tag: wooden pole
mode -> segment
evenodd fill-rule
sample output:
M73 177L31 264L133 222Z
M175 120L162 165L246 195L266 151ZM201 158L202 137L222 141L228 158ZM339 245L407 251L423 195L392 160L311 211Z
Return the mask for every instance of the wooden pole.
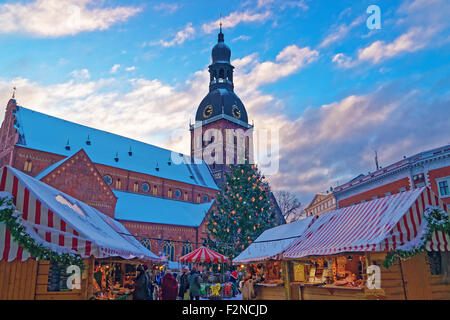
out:
M289 262L285 260L284 262L283 260L283 268L284 278L285 294L286 300L291 300L291 291L290 282Z

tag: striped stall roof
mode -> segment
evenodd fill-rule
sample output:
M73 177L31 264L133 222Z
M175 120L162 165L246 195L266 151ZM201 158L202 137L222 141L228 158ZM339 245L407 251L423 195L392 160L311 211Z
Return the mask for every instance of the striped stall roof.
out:
M429 206L439 206L447 212L447 206L427 187L420 188L333 211L322 215L309 227L295 243L283 253L283 258L299 258L309 256L336 254L346 252L381 251L392 251L415 240L420 236L421 226L424 221L424 211ZM425 245L428 251L450 251L450 238L441 232L436 231L431 240Z
M202 246L192 252L185 255L180 258L180 261L184 263L221 263L226 262L228 263L229 261L227 257L216 252L210 249L203 246Z
M0 189L2 196L11 195L18 214L20 223L25 227L25 231L38 243L59 253L67 253L79 255L84 258L91 256L102 258L117 256L127 259L140 258L138 259L158 261L158 257L142 245L117 221L103 214L97 210L70 196L9 166L4 166L0 172ZM24 261L30 258L30 254L15 242L7 228L4 224L0 224L0 260L10 261L17 260Z

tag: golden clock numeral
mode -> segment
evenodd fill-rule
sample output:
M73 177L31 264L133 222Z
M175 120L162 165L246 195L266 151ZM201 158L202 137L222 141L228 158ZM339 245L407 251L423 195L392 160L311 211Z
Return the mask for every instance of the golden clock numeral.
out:
M213 107L211 105L207 105L204 109L203 114L204 118L208 118L211 117L211 116L213 112Z
M232 108L232 113L235 118L239 119L241 116L241 112L238 107L234 105Z

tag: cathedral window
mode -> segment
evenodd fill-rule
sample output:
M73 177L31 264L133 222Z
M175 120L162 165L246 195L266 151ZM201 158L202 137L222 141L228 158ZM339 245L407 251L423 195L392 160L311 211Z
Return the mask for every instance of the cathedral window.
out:
M139 190L139 186L138 182L135 182L133 186L133 190L134 192L138 192Z
M154 186L153 189L153 196L157 196L158 194L158 190L157 186Z
M30 160L26 160L24 166L24 171L29 172L33 171L32 170L32 161Z
M174 193L174 194L177 199L181 198L181 194L182 194L180 190L178 189L176 189Z
M121 182L120 177L118 180L117 178L116 185L116 189L121 189Z
M147 193L148 191L149 193L150 187L148 183L143 183L142 186L142 191Z
M111 176L107 175L104 176L104 181L109 185L113 184L112 183L112 179Z
M200 203L201 201L201 197L199 193L197 196L197 203Z
M149 250L151 250L151 240L147 238L142 238L140 241L143 246Z
M184 200L187 201L188 201L188 194L186 191L184 194Z
M172 198L172 191L170 188L168 191L168 198Z
M174 261L174 246L173 242L169 240L168 242L167 240L163 247L164 255L168 257L168 260L173 261Z
M187 241L183 244L182 249L182 256L183 256L191 252L192 252L192 244L188 241Z

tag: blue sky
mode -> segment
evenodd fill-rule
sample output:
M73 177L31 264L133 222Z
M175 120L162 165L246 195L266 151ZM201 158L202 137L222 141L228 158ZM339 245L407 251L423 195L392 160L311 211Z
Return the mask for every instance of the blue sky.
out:
M280 131L280 171L270 178L274 189L293 189L305 204L314 194L374 168L373 150L377 148L381 164L385 165L420 151L450 143L449 125L450 101L449 2L445 0L359 1L258 0L238 1L154 1L30 0L0 2L0 99L3 108L11 95L11 88L16 85L18 103L29 108L187 153L189 149L187 125L208 88L207 71L211 49L217 40L219 12L221 13L226 43L231 47L233 63L236 67L235 91L241 97L256 128L269 128ZM366 8L374 3L381 9L381 30L368 30Z

